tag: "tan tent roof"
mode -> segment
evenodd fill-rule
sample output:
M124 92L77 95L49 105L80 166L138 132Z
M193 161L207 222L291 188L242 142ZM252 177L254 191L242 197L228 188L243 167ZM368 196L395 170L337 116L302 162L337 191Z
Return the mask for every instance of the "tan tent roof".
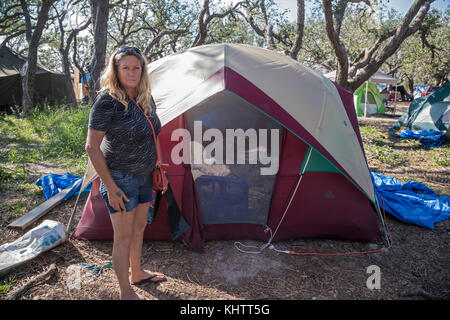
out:
M323 76L287 56L262 48L238 44L213 44L194 48L165 57L150 64L149 69L153 93L158 109L158 114L163 125L217 93L226 89L223 80L211 81L218 72L225 67L230 68L264 92L286 111L318 141L350 175L358 184L371 200L375 199L373 185L361 146L353 129L335 85Z
M324 147L344 169L372 201L376 202L373 185L363 151L349 119L339 94L334 84L322 75L304 66L291 58L267 49L241 44L213 44L193 48L160 59L148 65L151 79L152 94L158 107L157 112L163 126L190 109L195 107L217 93L227 90L222 77L213 77L225 67L229 68L248 80L271 98L286 111ZM90 166L85 182L91 181L96 171Z

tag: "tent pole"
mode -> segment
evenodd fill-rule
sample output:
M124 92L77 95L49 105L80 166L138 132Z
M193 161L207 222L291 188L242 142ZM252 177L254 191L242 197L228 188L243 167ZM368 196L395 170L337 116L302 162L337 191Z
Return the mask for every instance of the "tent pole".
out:
M365 118L367 115L367 102L368 86L368 81L366 81L365 99L364 115Z
M66 235L68 235L71 230L71 226L75 212L81 194L84 190L90 183L90 182L86 184L86 179L88 171L90 164L90 158L88 157L84 176L83 177L82 183L81 183L79 192L74 206L68 222L66 228Z
M68 235L71 230L71 226L77 205L78 204L81 193L81 190L78 194L76 201L74 206L70 217L66 227L66 235Z
M394 104L394 115L396 111L396 104L397 90L397 84L396 82L395 89Z

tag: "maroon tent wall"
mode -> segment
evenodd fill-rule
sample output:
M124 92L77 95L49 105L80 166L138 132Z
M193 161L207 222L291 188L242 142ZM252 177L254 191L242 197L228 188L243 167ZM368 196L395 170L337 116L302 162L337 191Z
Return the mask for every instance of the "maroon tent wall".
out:
M291 198L300 178L300 171L308 146L290 132L285 131L282 156L278 175L272 200L268 226L275 232L291 199L292 201L276 234L274 240L311 237L356 239L363 240L380 240L380 234L378 228L376 215L368 199L351 183L342 174L329 172L308 172L304 173L295 196Z

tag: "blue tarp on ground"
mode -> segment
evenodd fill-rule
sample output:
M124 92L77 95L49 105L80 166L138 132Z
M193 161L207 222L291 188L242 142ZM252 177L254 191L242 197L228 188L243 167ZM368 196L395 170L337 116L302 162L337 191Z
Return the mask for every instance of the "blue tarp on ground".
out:
M409 139L415 139L419 141L424 147L438 147L442 145L445 141L445 137L444 133L438 131L432 130L419 130L413 131L402 127L402 129L396 132L392 132L392 135L398 137Z
M79 176L73 176L69 173L65 173L64 175L54 174L45 175L36 181L35 184L38 186L42 186L45 200L49 199L64 189L70 187L77 181L77 185L64 197L63 202L65 201L74 195L77 195L82 183L83 179ZM90 192L91 187L89 186L82 192Z
M404 183L395 178L382 175L377 173L371 172L372 179L374 186L376 195L379 202L380 206L384 206L385 211L399 219L405 222L428 228L434 230L434 223L446 220L450 215L450 198L447 196L438 196L435 192L419 182L411 181Z

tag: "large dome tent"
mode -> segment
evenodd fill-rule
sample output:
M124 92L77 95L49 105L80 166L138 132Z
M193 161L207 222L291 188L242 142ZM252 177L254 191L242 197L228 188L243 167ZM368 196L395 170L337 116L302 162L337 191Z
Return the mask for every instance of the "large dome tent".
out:
M266 49L241 44L212 44L197 47L165 57L150 64L149 69L152 86L152 92L163 127L159 137L164 161L170 164L168 177L175 200L190 229L179 239L196 249L202 250L204 240L221 239L244 239L269 240L268 227L273 231L273 240L311 237L352 239L370 241L383 239L383 223L363 149L351 93L289 57ZM183 132L189 136L202 135L214 128L217 137L225 137L215 147L229 143L228 130L241 130L246 133L265 132L266 144L260 135L256 146L247 145L244 151L235 148L229 159L242 159L235 161L216 161L191 161L211 146L212 137L187 144L191 149L182 157L183 161L174 161L174 149L178 150L182 139L175 132ZM93 181L92 189L74 234L74 238L99 239L112 239L112 226L104 203L99 193L99 182L93 169L89 165L84 184ZM171 240L166 202L162 201L155 220L148 225L144 236L145 240ZM264 154L273 156L273 163L248 161L256 154ZM272 173L262 174L263 170L274 169Z

